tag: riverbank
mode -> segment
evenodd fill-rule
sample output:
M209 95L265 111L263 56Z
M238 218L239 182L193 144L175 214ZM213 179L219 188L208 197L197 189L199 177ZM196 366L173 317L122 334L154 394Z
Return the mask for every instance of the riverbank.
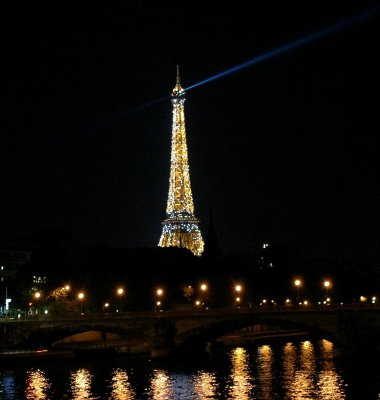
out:
M153 353L146 342L136 341L114 340L116 341L99 341L72 343L69 345L60 345L46 349L7 349L0 352L0 366L11 363L18 364L27 362L31 362L63 360L100 359L106 358L125 357L144 356L152 358L161 358L153 352ZM284 331L271 331L264 333L255 333L245 334L235 333L223 336L214 341L211 346L217 348L238 346L257 345L287 340L296 340L305 339L309 336L306 332ZM207 353L207 345L205 349Z
M250 333L246 334L234 333L225 335L220 337L216 339L216 343L221 346L226 346L228 347L233 346L244 345L263 344L267 342L272 343L276 341L292 340L297 339L305 339L309 337L309 334L306 332L300 332L291 330L287 331L282 330L280 331L269 331L265 333L260 332L258 333Z
M39 349L37 350L10 350L4 351L0 353L0 366L7 365L14 363L21 364L19 363L42 361L71 360L76 358L75 353L71 350L59 350Z

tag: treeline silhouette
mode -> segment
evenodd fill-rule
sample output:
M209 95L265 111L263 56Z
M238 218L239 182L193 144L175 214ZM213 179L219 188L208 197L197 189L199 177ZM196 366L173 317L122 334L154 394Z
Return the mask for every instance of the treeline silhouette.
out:
M256 305L263 298L279 302L287 298L295 298L294 278L301 277L303 284L299 291L300 297L315 301L321 300L325 293L322 285L324 279L330 279L333 285L328 294L337 302L347 302L358 301L361 295L378 295L380 276L379 264L359 261L301 257L296 250L280 246L272 246L245 253L223 254L218 247L215 252L208 251L201 257L195 257L189 250L176 248L115 248L104 242L84 245L65 232L34 232L28 243L33 243L32 254L28 263L18 270L14 280L8 282L8 290L14 297L13 304L22 307L28 302L33 276L47 277L40 289L47 293L55 288L68 283L77 291L82 290L87 293L86 303L89 310L99 310L105 301L115 301L117 286L123 286L126 291L123 306L124 310L152 309L155 289L159 287L165 288L164 307L187 303L191 300L185 293L185 288L191 285L194 291L192 301L198 296L200 283L205 281L208 285L207 293L202 293L208 307L232 305L236 294L233 290L235 284L240 283L243 287L241 306Z

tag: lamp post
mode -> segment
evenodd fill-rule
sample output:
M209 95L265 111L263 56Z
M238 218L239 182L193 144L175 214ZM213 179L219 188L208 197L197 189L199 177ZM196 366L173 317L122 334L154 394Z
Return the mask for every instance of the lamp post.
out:
M162 299L164 295L164 290L161 288L157 288L155 292L156 296L155 302L155 306L156 310L162 310L163 304L163 303Z
M84 292L79 292L78 294L78 298L80 305L80 312L82 316L83 314L83 303L85 296Z
M332 285L330 280L325 280L323 283L324 289L325 287L326 302L330 301L328 300L329 296L329 289L330 289Z
M39 301L40 301L42 296L41 292L37 291L33 294L33 296L36 302L35 310L35 314L38 315L39 309L37 305Z
M118 304L119 304L119 308L121 312L123 311L122 302L122 298L125 292L124 288L120 287L118 289L117 287L116 293L119 299ZM118 309L117 311L119 311Z
M201 296L201 300L202 304L201 305L205 306L206 304L207 295L208 289L208 285L205 283L201 283L200 286Z
M299 292L300 288L302 285L302 280L298 278L294 280L294 285L296 288L296 294L297 304L299 301Z
M243 289L242 285L240 284L236 284L234 288L235 294L235 303L236 307L240 307L242 300L241 296Z

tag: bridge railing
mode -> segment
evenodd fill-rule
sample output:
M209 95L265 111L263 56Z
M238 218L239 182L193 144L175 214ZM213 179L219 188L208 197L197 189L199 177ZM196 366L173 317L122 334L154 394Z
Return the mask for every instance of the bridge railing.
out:
M226 307L202 309L196 308L184 310L146 311L132 311L113 313L87 313L60 315L58 316L45 315L37 317L23 319L19 318L0 318L0 324L6 323L23 322L53 321L84 320L100 319L103 320L147 318L156 318L164 316L178 317L191 315L195 316L216 315L231 315L253 313L251 314L276 313L296 313L319 312L359 311L370 310L375 310L380 311L380 306L377 304L367 304L349 303L351 304L334 305L336 304L328 305L307 306L301 305L276 305L244 307L235 308L231 307Z

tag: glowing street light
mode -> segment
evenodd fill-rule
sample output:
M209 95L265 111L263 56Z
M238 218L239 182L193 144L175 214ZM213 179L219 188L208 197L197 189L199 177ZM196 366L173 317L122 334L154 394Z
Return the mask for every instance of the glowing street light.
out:
M124 288L120 287L118 287L116 291L116 293L119 298L118 304L121 312L122 310L123 312L122 301L122 297L125 293L125 292ZM118 309L117 311L119 311Z
M238 284L235 284L234 289L235 294L234 295L234 302L235 306L239 307L241 304L242 300L241 296L243 291L243 287L240 283L236 283Z
M162 310L163 302L162 297L163 299L164 294L164 290L161 288L157 288L155 291L155 296L156 294L157 298L155 301L155 305L156 309L161 311Z
M80 303L80 311L82 315L83 313L83 302L85 298L85 296L84 292L79 292L78 295L78 299Z
M202 292L206 292L208 288L207 284L203 283L200 285L200 288Z
M326 297L327 299L329 292L330 287L331 289L332 284L330 280L325 280L323 283L324 288L325 288L326 293Z
M199 296L200 306L202 306L208 309L207 304L209 299L208 298L208 290L209 288L207 283L203 282L204 283L200 283L199 287L200 291Z
M242 291L242 286L240 284L236 284L235 286L235 290L237 293L241 293Z
M37 315L39 313L38 302L41 300L42 296L41 292L37 291L33 294L33 296L36 302L35 305L35 314ZM7 307L7 304L6 305Z
M302 285L302 280L298 278L294 280L294 285L296 288L297 298L297 302L299 299L299 290Z

